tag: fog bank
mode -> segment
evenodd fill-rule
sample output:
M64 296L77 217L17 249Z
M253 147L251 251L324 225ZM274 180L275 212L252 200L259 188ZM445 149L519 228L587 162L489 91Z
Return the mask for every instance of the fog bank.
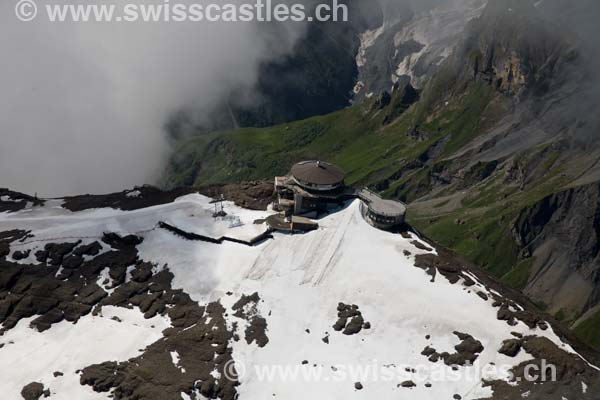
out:
M288 24L277 31L277 41L256 23L51 23L38 20L28 23L16 20L13 0L0 3L0 85L2 92L0 99L0 187L46 196L117 191L135 185L155 182L162 168L168 148L163 127L172 113L184 107L207 111L224 99L233 88L253 84L259 62L285 54L304 29L303 24Z

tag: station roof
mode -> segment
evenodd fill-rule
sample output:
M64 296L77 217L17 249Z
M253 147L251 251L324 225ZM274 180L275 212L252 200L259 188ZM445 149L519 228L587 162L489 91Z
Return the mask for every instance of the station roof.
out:
M378 195L365 188L361 190L358 194L361 199L366 202L371 210L377 214L384 216L398 216L405 215L406 211L406 205L403 203L398 201L383 199Z
M341 184L345 178L345 174L343 170L337 166L326 162L312 160L314 161L304 161L294 165L291 172L294 178L302 182L318 185L334 185Z

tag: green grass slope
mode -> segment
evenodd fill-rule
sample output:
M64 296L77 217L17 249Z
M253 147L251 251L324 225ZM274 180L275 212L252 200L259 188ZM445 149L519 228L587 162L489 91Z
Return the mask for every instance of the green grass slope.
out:
M525 288L530 278L532 259L523 254L511 231L515 220L521 210L568 185L567 164L549 144L540 145L494 163L478 163L470 167L467 159L455 156L457 152L495 124L498 118L506 112L503 97L483 82L468 82L457 91L451 79L442 72L424 90L419 101L413 104L403 104L397 100L404 92L397 90L387 106L376 99L326 115L266 128L248 128L212 133L180 142L173 153L165 177L165 186L200 185L270 179L279 174L285 174L295 162L306 159L321 159L339 164L347 173L347 183L356 186L370 186L387 197L401 199L409 203L408 222L434 240L484 267L500 280L517 289ZM591 344L595 344L588 332L599 332L593 321L577 330ZM509 177L514 171L527 171L527 176L536 178L523 181ZM575 320L579 315L568 315L568 320Z
M577 326L574 330L577 335L583 340L596 349L600 349L600 311L599 311L583 322Z
M436 120L426 121L422 102L415 105L401 104L393 100L387 107L379 108L374 100L330 114L266 128L247 128L208 134L180 142L175 148L164 178L166 186L218 183L270 178L274 175L287 172L293 163L305 159L324 159L338 164L346 170L348 184L365 185L385 179L416 158L449 132L453 132L449 148L455 148L477 132L479 118L487 103L489 90L481 84L473 84L459 102L446 110ZM426 140L414 140L407 134L418 124L427 134ZM387 116L398 112L400 108L399 117L389 124L383 124Z

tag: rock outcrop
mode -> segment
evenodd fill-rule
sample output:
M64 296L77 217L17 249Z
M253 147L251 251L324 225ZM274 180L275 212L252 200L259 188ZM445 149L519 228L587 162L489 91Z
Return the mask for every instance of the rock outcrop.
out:
M553 194L521 210L513 227L513 234L520 248L522 258L533 258L528 281L525 291L533 297L548 305L553 313L562 310L572 317L577 317L600 302L600 184L594 183Z

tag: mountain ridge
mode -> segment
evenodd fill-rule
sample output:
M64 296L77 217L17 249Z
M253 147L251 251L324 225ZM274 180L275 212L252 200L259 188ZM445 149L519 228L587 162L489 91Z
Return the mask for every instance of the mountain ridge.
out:
M597 305L597 288L574 309L555 296L560 289L552 284L552 273L524 255L522 245L513 233L518 216L556 193L600 180L597 168L600 152L590 133L594 126L594 113L577 113L581 92L585 93L590 77L585 62L585 47L580 46L576 35L558 35L559 28L547 20L539 6L496 2L484 9L482 15L467 24L462 41L419 92L419 100L402 106L401 83L391 93L373 97L353 107L327 115L259 130L248 129L214 134L210 137L182 142L175 152L166 180L172 184L215 183L267 178L287 171L293 162L306 158L330 159L347 170L349 183L371 186L386 196L409 201L409 221L434 240L454 250L488 269L499 278L529 294L541 306L571 324ZM594 105L587 101L585 111ZM574 278L580 273L571 268Z
M10 398L38 390L58 399L136 398L177 400L181 398L260 399L274 394L290 399L336 395L361 398L406 393L415 398L516 398L527 392L532 399L593 398L600 384L596 352L590 350L515 290L508 290L483 272L412 232L392 233L378 230L364 220L357 200L349 203L319 219L320 229L300 236L274 232L271 239L255 246L187 239L161 227L159 221L200 235L245 238L261 233L268 210L250 211L225 202L226 217L213 217L214 205L190 188L180 188L180 198L146 187L105 195L46 200L43 204L28 203L27 208L0 214L0 230L17 229L10 235L0 235L0 242L8 245L9 252L0 258L0 317L3 322L0 349L7 378L0 385ZM251 368L274 365L320 370L335 381L275 378L264 382ZM543 365L543 359L556 366L557 381L538 383L524 378L526 365ZM383 375L340 378L334 373L347 365L358 367L366 359L371 369L374 357ZM421 369L467 375L451 382L428 375L420 376ZM501 370L471 380L469 371L496 366ZM112 199L129 199L124 211ZM8 370L13 361L28 368ZM73 204L88 204L73 212L69 208ZM106 348L101 351L90 345L100 343ZM245 185L238 186L241 193L249 188Z

